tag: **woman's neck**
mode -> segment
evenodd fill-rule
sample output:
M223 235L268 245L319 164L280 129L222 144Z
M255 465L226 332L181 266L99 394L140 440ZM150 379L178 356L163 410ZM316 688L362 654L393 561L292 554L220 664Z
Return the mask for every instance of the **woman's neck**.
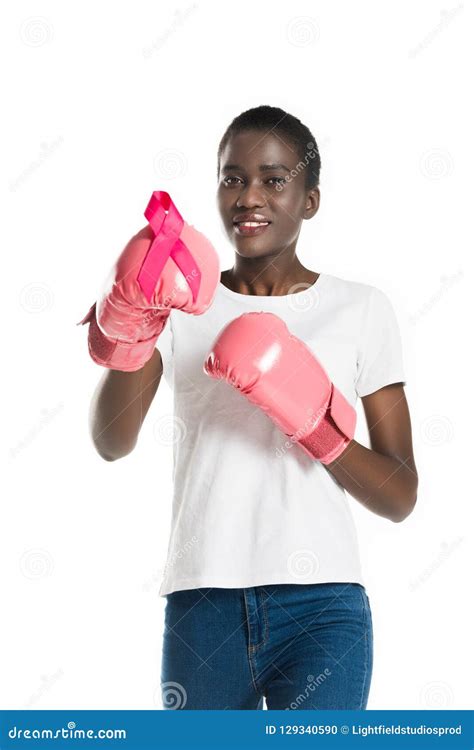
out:
M310 286L318 280L319 273L305 268L296 257L290 268L282 269L279 261L277 268L275 264L269 264L268 258L265 263L259 264L254 260L249 264L236 263L233 268L221 272L221 283L235 293L263 296L282 296L292 292L294 286ZM302 291L300 288L293 291Z

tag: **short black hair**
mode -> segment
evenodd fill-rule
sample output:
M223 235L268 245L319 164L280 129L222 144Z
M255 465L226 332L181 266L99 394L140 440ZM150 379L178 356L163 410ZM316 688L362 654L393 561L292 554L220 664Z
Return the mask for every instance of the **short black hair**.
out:
M218 149L217 170L217 177L219 173L219 166L222 153L232 136L243 131L254 130L272 132L276 132L287 138L296 149L299 159L298 166L305 169L305 189L309 190L318 186L321 166L321 160L316 141L309 128L297 118L280 108L267 105L262 105L243 112L232 120L221 139Z

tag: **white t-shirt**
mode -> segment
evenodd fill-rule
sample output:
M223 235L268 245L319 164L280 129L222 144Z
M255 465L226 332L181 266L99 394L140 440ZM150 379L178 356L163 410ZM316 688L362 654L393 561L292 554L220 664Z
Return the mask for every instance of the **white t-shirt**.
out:
M312 350L334 383L353 406L358 399L394 382L405 382L399 328L391 303L383 292L374 287L323 273L310 288L286 296L260 296L235 293L220 283L213 304L203 315L193 316L174 309L157 344L163 360L164 377L174 392L174 417L175 435L173 465L174 491L171 528L167 560L159 595L164 596L173 591L203 587L241 588L283 583L363 582L356 532L346 492L321 463L315 461L276 427L266 414L225 381L212 379L203 370L203 363L222 327L244 312L264 310L277 314L285 321L291 333L303 340Z

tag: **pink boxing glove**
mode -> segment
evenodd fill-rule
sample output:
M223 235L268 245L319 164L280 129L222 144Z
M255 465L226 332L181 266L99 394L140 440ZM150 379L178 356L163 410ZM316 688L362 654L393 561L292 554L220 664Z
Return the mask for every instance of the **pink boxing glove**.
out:
M88 339L89 354L96 363L108 368L124 371L137 371L152 357L156 342L173 308L195 315L203 314L212 303L220 277L219 259L212 245L205 236L183 220L168 193L155 190L144 212L149 224L137 233L126 245L112 271L100 300L93 304L86 316L77 325L90 323Z
M222 329L204 363L204 371L211 377L224 379L265 412L283 432L297 442L310 457L328 465L339 456L353 437L355 429L356 411L332 383L325 371L306 344L290 333L284 321L274 314L265 312L250 312L242 315L232 321Z

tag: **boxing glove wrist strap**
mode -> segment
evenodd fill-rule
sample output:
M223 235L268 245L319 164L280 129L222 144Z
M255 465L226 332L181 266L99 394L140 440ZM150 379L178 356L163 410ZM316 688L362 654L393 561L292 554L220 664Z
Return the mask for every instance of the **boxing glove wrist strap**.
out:
M352 439L355 431L356 415L355 411L336 387L331 383L331 392L328 404L322 418L318 422L316 427L306 436L297 441L308 455L324 464L328 464L335 460L343 451Z
M94 303L85 317L78 325L89 323L88 340L89 353L94 362L109 369L113 369L127 372L138 371L147 362L151 359L158 338L165 325L169 313L165 313L161 319L162 323L161 328L156 334L146 340L131 343L111 338L105 335L97 323L96 314L96 303Z

